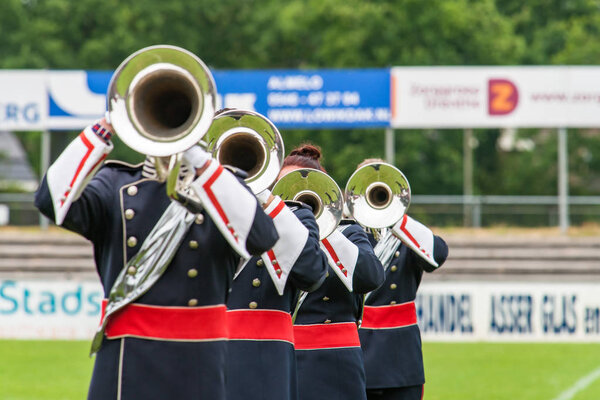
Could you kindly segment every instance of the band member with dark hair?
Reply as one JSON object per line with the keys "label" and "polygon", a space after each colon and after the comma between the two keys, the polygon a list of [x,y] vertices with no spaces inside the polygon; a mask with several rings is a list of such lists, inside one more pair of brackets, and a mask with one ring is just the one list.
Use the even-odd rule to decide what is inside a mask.
{"label": "band member with dark hair", "polygon": [[187,168],[198,172],[190,187],[201,201],[202,208],[192,212],[170,199],[151,162],[134,166],[119,162],[102,162],[112,149],[110,140],[112,127],[104,119],[85,129],[63,152],[49,169],[36,194],[36,207],[59,225],[80,234],[92,242],[97,269],[104,291],[103,317],[92,346],[96,358],[88,399],[225,399],[225,370],[227,330],[225,301],[235,271],[241,261],[253,254],[258,255],[272,248],[278,238],[272,219],[268,217],[244,183],[197,146],[185,153]]}
{"label": "band member with dark hair", "polygon": [[[382,261],[385,271],[385,281],[383,285],[366,296],[363,318],[359,333],[364,356],[367,381],[367,399],[372,400],[422,400],[425,380],[420,335],[414,301],[424,272],[433,272],[443,264],[448,254],[448,247],[442,238],[433,234],[429,228],[405,214],[391,229],[392,234],[385,243],[392,247],[389,253],[391,257]],[[366,161],[383,162],[378,158]]]}
{"label": "band member with dark hair", "polygon": [[[273,219],[280,238],[273,248],[259,257],[253,257],[235,279],[227,302],[230,339],[227,368],[227,400],[271,399],[276,400],[297,400],[296,365],[294,350],[293,326],[291,314],[298,297],[299,290],[310,292],[318,288],[326,277],[327,259],[320,249],[319,230],[313,214],[307,205],[297,202],[284,202],[276,196],[265,211]],[[266,198],[269,190],[259,195],[259,199]]]}
{"label": "band member with dark hair", "polygon": [[[322,249],[329,261],[329,265],[327,277],[319,289],[301,297],[297,306],[294,331],[298,377],[299,398],[303,400],[326,399],[365,399],[365,379],[362,354],[357,329],[362,307],[363,294],[375,289],[383,283],[383,269],[373,250],[366,234],[360,226],[350,221],[343,221],[335,231],[322,241]],[[324,171],[319,161],[321,154],[317,146],[305,145],[291,152],[284,162],[283,174],[301,168],[312,168]]]}

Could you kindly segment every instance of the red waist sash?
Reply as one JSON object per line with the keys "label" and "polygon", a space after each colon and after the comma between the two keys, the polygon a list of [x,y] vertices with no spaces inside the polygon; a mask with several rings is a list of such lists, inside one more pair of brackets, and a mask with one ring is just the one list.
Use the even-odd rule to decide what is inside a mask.
{"label": "red waist sash", "polygon": [[239,310],[235,309],[226,311],[229,335],[229,340],[255,340],[278,341],[285,341],[294,344],[294,336],[292,319],[289,313],[278,310]]}
{"label": "red waist sash", "polygon": [[[153,339],[192,341],[202,341],[225,340],[228,336],[226,320],[226,305],[220,305],[200,307],[171,307],[140,304],[133,303],[112,315],[107,324],[105,331],[107,338],[111,339],[130,336]],[[104,317],[106,300],[104,300],[102,306],[102,317]]]}
{"label": "red waist sash", "polygon": [[366,329],[383,329],[398,328],[416,324],[417,322],[417,317],[415,304],[414,301],[395,305],[375,306],[365,306],[362,321],[361,328]]}
{"label": "red waist sash", "polygon": [[308,350],[333,348],[360,347],[360,343],[356,324],[351,321],[346,323],[337,323],[306,325],[294,325],[294,332],[295,346],[296,350]]}

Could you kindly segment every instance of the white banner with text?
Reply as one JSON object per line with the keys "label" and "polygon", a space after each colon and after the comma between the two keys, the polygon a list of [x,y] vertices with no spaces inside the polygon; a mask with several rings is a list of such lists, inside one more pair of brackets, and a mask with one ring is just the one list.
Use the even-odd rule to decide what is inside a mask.
{"label": "white banner with text", "polygon": [[545,66],[517,67],[499,66],[495,67],[396,67],[391,69],[391,125],[395,128],[461,128],[576,127],[600,127],[600,67],[592,66],[585,67]]}

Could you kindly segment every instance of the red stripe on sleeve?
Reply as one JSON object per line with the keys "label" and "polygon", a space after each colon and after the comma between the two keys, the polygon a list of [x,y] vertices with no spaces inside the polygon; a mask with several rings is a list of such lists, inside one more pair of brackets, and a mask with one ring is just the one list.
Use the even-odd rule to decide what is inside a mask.
{"label": "red stripe on sleeve", "polygon": [[344,267],[332,246],[326,238],[321,241],[334,261],[336,265],[344,275],[345,276],[347,276],[347,271]]}
{"label": "red stripe on sleeve", "polygon": [[213,174],[203,185],[204,190],[216,209],[219,215],[237,242],[239,241],[232,227],[230,227],[229,221],[224,211],[213,192],[211,188],[212,184],[214,183],[224,170],[223,166],[219,165],[215,172]]}
{"label": "red stripe on sleeve", "polygon": [[61,206],[63,205],[74,184],[76,181],[87,160],[90,156],[94,148],[93,144],[89,141],[82,131],[79,136],[87,149],[86,153],[80,162],[77,169],[75,174],[70,183],[69,188],[65,192],[63,196],[65,200],[61,200]]}
{"label": "red stripe on sleeve", "polygon": [[273,219],[279,214],[284,207],[285,205],[283,201],[280,201],[278,205],[276,206],[274,210],[269,213],[269,216]]}
{"label": "red stripe on sleeve", "polygon": [[408,238],[420,249],[421,247],[417,240],[407,231],[405,227],[407,222],[407,215],[405,215],[402,222],[401,227],[400,225],[400,230],[405,233]]}

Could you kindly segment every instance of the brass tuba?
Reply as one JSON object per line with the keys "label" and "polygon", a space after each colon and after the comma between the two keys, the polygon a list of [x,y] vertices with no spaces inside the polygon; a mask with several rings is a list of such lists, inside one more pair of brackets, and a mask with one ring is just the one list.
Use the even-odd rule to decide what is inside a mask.
{"label": "brass tuba", "polygon": [[350,176],[345,189],[345,203],[349,212],[359,224],[369,228],[380,229],[392,226],[403,217],[410,203],[410,186],[407,179],[401,171],[392,165],[384,162],[373,162],[359,168]]}
{"label": "brass tuba", "polygon": [[245,182],[256,195],[271,186],[278,176],[283,162],[284,146],[280,132],[272,122],[261,114],[251,111],[236,109],[229,109],[215,116],[213,122],[204,139],[207,150],[223,165],[229,165],[244,171],[247,175]]}
{"label": "brass tuba", "polygon": [[335,181],[326,174],[321,171],[314,169],[306,168],[291,171],[278,180],[272,190],[272,195],[279,195],[284,201],[288,200],[299,201],[309,205],[311,207],[320,231],[320,239],[324,239],[334,231],[340,222],[342,217],[343,198],[341,191]]}
{"label": "brass tuba", "polygon": [[132,54],[119,65],[112,77],[107,94],[108,115],[115,132],[124,143],[137,152],[151,156],[160,157],[170,156],[187,150],[200,141],[210,127],[216,107],[216,88],[213,77],[208,68],[196,55],[182,48],[166,45],[159,45],[144,48]]}

